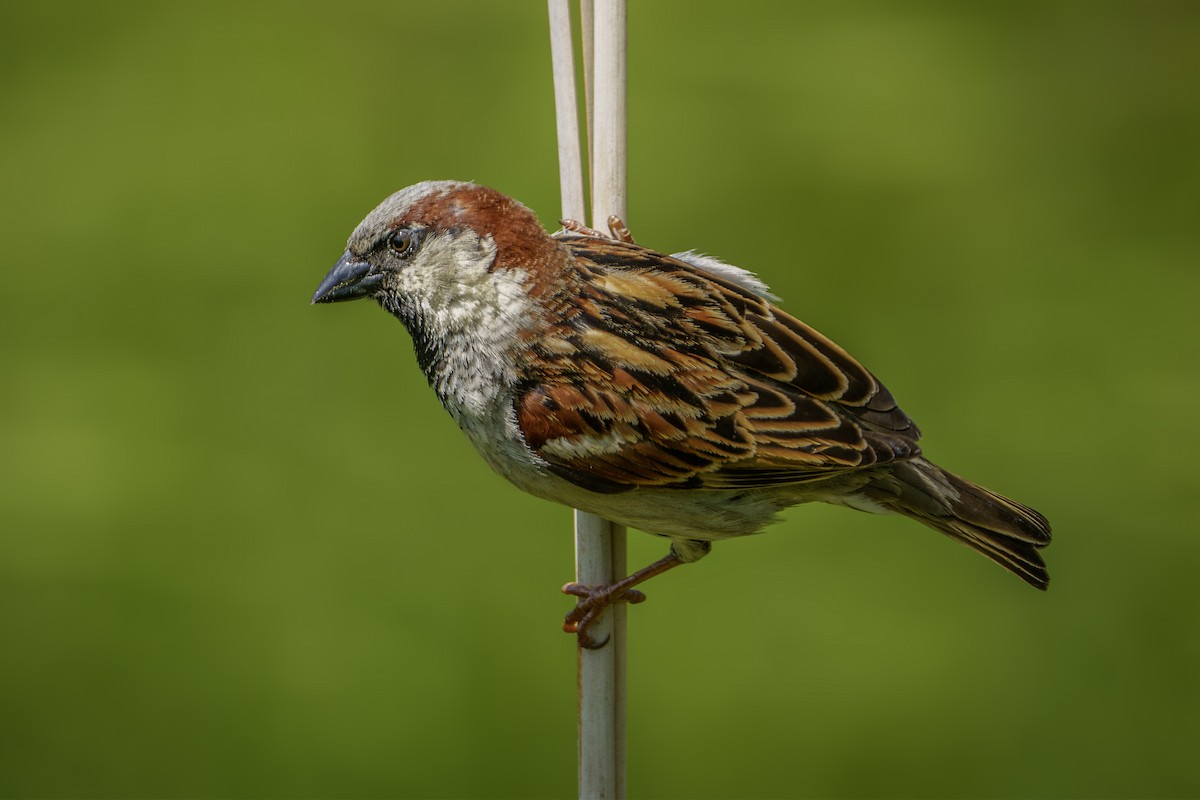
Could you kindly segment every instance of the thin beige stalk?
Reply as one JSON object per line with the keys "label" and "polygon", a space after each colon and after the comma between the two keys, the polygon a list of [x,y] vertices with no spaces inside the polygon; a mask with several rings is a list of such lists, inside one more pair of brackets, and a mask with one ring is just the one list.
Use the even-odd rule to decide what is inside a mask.
{"label": "thin beige stalk", "polygon": [[[582,0],[584,71],[586,81],[589,158],[593,187],[591,225],[603,229],[610,214],[625,215],[625,0]],[[579,798],[625,798],[626,625],[624,603],[609,609],[589,632],[596,641],[609,637],[608,645],[594,650],[578,648],[578,686]],[[584,213],[574,61],[568,0],[548,0],[551,34],[563,217],[587,222]],[[598,516],[577,510],[575,514],[576,583],[605,585],[625,576],[625,529]]]}

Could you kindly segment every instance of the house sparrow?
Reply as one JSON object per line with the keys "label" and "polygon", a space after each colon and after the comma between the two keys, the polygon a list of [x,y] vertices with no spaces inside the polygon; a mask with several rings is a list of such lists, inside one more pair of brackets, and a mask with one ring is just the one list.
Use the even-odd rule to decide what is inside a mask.
{"label": "house sparrow", "polygon": [[445,408],[495,472],[532,494],[670,539],[668,556],[612,585],[563,587],[581,599],[564,624],[586,646],[596,646],[586,630],[609,603],[645,599],[633,587],[650,577],[705,556],[715,540],[757,533],[787,507],[817,500],[871,512],[904,514],[968,545],[1039,589],[1048,587],[1048,574],[1038,549],[1050,543],[1051,527],[1041,514],[946,471],[921,456],[920,431],[879,381],[837,344],[773,305],[778,300],[754,274],[693,251],[666,255],[635,244],[618,223],[611,239],[575,223],[551,236],[527,207],[495,190],[468,183],[431,180],[397,191],[366,216],[350,237],[344,254],[318,287],[313,304],[371,297],[405,324],[414,342],[418,363]]}

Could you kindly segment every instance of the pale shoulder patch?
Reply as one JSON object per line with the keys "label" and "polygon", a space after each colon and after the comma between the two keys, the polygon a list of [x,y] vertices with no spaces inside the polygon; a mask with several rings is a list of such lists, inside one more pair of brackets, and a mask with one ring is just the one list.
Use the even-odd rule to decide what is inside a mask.
{"label": "pale shoulder patch", "polygon": [[691,250],[672,254],[671,257],[689,264],[701,270],[722,278],[738,285],[761,297],[773,302],[778,302],[782,299],[771,292],[768,286],[755,274],[742,268],[728,264],[714,257]]}

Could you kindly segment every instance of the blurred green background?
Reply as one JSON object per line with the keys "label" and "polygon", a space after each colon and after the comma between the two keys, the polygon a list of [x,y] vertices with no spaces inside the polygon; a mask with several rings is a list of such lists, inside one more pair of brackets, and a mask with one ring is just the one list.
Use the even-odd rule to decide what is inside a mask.
{"label": "blurred green background", "polygon": [[[0,222],[5,256],[0,312],[0,795],[11,797],[567,797],[575,791],[575,644],[557,629],[571,602],[556,590],[573,572],[569,511],[522,495],[487,471],[423,383],[401,325],[368,303],[314,308],[307,301],[360,218],[390,191],[425,178],[476,179],[524,200],[551,226],[559,213],[544,3],[238,3],[4,4],[0,14]],[[940,463],[1040,508],[1055,524],[1051,592],[1035,593],[985,560],[913,523],[823,507],[799,507],[769,535],[719,545],[710,559],[649,584],[650,601],[631,612],[630,788],[632,797],[1183,797],[1200,795],[1198,442],[1188,409],[1199,391],[1200,5],[1189,3],[880,3],[635,3],[630,15],[630,222],[640,242],[666,250],[697,248],[760,272],[794,313],[840,341],[879,374],[926,431],[927,452]],[[661,541],[632,533],[633,566],[662,555]]]}

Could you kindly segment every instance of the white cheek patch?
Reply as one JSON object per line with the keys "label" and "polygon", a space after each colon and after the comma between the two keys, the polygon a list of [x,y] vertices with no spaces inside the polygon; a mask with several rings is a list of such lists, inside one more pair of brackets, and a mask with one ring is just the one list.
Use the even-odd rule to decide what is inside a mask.
{"label": "white cheek patch", "polygon": [[424,299],[431,308],[447,307],[460,297],[473,298],[487,292],[488,271],[496,256],[496,246],[491,237],[480,238],[473,235],[460,233],[456,234],[430,234],[412,260],[399,271],[400,290],[411,297]]}
{"label": "white cheek patch", "polygon": [[514,379],[510,365],[523,328],[530,324],[535,312],[526,288],[527,272],[517,269],[491,271],[498,247],[490,236],[481,238],[467,232],[456,232],[430,236],[413,260],[399,274],[400,289],[420,310],[426,329],[438,332],[441,367],[430,374],[436,393],[461,426],[468,427],[472,420],[493,415],[498,396]]}

